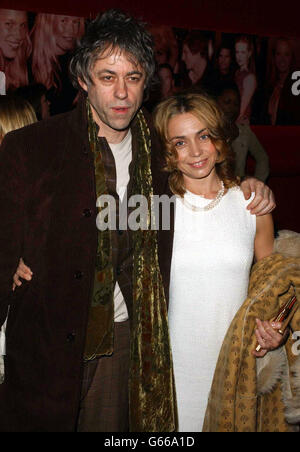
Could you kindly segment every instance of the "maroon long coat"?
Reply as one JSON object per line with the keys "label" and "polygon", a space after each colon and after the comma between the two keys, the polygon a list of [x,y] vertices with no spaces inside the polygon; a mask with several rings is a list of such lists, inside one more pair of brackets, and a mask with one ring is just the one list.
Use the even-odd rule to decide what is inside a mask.
{"label": "maroon long coat", "polygon": [[[93,159],[88,143],[86,114],[81,101],[78,107],[73,111],[33,125],[7,135],[1,147],[0,160],[0,324],[5,320],[8,304],[10,308],[7,329],[7,353],[5,367],[5,381],[0,387],[0,431],[75,431],[78,413],[88,309],[90,304],[97,242],[95,181]],[[20,255],[34,271],[32,282],[23,284],[11,297],[12,276],[16,269]],[[159,170],[154,152],[156,145],[153,137],[153,157],[152,166],[155,193],[161,193],[165,187],[165,177]]]}

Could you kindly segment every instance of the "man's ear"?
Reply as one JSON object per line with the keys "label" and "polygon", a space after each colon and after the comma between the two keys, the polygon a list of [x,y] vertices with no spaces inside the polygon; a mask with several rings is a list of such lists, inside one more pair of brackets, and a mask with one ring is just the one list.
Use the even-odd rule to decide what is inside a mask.
{"label": "man's ear", "polygon": [[83,80],[78,77],[77,79],[79,84],[84,91],[86,92],[88,91],[87,86],[87,85]]}

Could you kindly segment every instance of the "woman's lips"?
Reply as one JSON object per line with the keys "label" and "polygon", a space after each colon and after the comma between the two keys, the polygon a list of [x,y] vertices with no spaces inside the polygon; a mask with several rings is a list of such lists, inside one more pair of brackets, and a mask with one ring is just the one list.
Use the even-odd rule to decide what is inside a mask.
{"label": "woman's lips", "polygon": [[13,50],[14,48],[14,50],[19,48],[21,44],[21,41],[15,42],[7,41],[7,43]]}
{"label": "woman's lips", "polygon": [[200,168],[204,166],[207,162],[207,159],[206,159],[193,163],[191,163],[190,166],[194,168]]}

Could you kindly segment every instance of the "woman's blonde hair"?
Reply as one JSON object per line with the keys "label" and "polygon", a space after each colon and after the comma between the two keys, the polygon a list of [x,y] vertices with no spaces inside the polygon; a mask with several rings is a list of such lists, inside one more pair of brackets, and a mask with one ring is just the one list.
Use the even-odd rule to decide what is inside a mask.
{"label": "woman's blonde hair", "polygon": [[16,96],[10,95],[0,96],[0,141],[9,132],[23,127],[31,124],[37,121],[36,115],[32,106],[25,100]]}
{"label": "woman's blonde hair", "polygon": [[178,170],[177,159],[177,152],[173,144],[170,142],[168,134],[168,125],[170,120],[173,116],[185,113],[191,113],[205,125],[209,131],[209,136],[219,154],[216,165],[216,171],[219,178],[223,181],[226,188],[229,188],[239,183],[239,179],[234,176],[234,153],[230,145],[231,137],[231,129],[224,116],[214,100],[207,95],[191,92],[186,92],[177,94],[165,100],[158,105],[154,112],[154,124],[160,138],[163,148],[164,170],[170,173],[169,178],[169,183],[171,191],[179,196],[183,196],[186,190],[184,184],[183,174]]}
{"label": "woman's blonde hair", "polygon": [[[32,70],[35,81],[42,84],[49,90],[52,86],[59,90],[61,88],[59,75],[60,66],[58,60],[56,39],[54,29],[55,22],[58,20],[58,16],[54,14],[49,14],[39,13],[36,17],[34,26],[32,32],[33,51],[32,58]],[[79,24],[78,39],[84,34],[84,18],[79,18]]]}

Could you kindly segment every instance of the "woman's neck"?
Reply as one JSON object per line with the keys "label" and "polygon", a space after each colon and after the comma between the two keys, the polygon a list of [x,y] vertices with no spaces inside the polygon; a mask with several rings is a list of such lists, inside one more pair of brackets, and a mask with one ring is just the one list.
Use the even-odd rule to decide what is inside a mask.
{"label": "woman's neck", "polygon": [[209,177],[201,179],[185,179],[185,189],[194,194],[202,196],[208,199],[214,199],[221,187],[221,181],[215,173],[213,177]]}
{"label": "woman's neck", "polygon": [[248,65],[249,64],[244,64],[240,66],[240,71],[245,71],[249,72]]}

